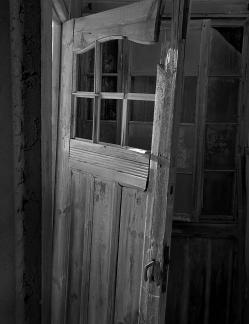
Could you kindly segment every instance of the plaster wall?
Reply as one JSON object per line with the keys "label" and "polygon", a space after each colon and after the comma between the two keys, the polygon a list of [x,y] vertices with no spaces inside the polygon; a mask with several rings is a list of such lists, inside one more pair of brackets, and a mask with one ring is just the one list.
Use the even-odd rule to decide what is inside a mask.
{"label": "plaster wall", "polygon": [[13,167],[13,149],[12,126],[11,101],[10,66],[10,44],[9,21],[9,0],[0,0],[0,57],[1,61],[0,66],[0,323],[9,324],[15,323],[15,271],[14,244],[15,234],[14,216]]}

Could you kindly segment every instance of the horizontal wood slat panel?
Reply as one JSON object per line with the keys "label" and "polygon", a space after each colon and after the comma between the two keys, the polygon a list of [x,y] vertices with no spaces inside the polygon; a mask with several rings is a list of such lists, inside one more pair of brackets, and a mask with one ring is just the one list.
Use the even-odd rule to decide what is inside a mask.
{"label": "horizontal wood slat panel", "polygon": [[116,181],[126,185],[137,187],[144,190],[146,187],[149,169],[149,156],[140,154],[132,151],[112,148],[99,145],[92,146],[76,140],[71,140],[70,151],[70,159],[71,167],[81,170],[86,170],[94,175],[101,176],[110,180]]}

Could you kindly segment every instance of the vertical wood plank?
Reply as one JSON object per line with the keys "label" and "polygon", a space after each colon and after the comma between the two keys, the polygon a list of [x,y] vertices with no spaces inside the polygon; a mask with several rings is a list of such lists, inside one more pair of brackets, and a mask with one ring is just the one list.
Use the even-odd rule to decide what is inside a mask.
{"label": "vertical wood plank", "polygon": [[[72,174],[71,195],[71,230],[69,267],[68,284],[67,307],[67,323],[73,324],[77,324],[79,323],[81,311],[87,312],[87,302],[84,306],[82,302],[83,294],[87,294],[88,290],[86,290],[88,279],[85,274],[87,270],[89,275],[89,250],[91,247],[91,230],[89,234],[88,227],[90,222],[91,225],[92,214],[91,214],[93,202],[93,178],[89,175],[74,170]],[[81,288],[82,280],[85,286],[83,291]]]}
{"label": "vertical wood plank", "polygon": [[90,267],[90,279],[88,311],[88,324],[94,324],[100,321],[104,324],[112,323],[113,319],[113,312],[115,291],[117,254],[119,221],[120,209],[120,188],[118,184],[96,179],[95,182],[92,233],[91,266]]}
{"label": "vertical wood plank", "polygon": [[74,20],[71,20],[63,24],[62,39],[62,64],[60,109],[59,116],[58,147],[57,173],[56,180],[56,192],[54,224],[53,266],[52,281],[52,324],[65,324],[66,298],[67,280],[68,260],[69,238],[70,216],[70,179],[69,160],[68,162],[69,154],[70,126],[71,106],[72,73],[73,55],[72,47],[73,43],[73,34]]}
{"label": "vertical wood plank", "polygon": [[[183,61],[181,51],[185,46],[186,34],[186,29],[188,24],[190,1],[173,1],[172,31],[171,42],[164,41],[165,48],[162,52],[161,63],[162,65],[158,67],[154,121],[152,140],[152,148],[151,152],[152,156],[150,167],[150,173],[146,211],[147,215],[146,224],[143,265],[145,265],[153,259],[159,261],[162,266],[163,273],[161,288],[154,283],[145,282],[142,278],[141,285],[140,312],[139,323],[163,323],[165,319],[166,296],[167,274],[167,265],[164,264],[164,251],[165,247],[170,245],[171,235],[173,207],[173,189],[169,180],[169,174],[171,159],[171,149],[173,124],[175,116],[174,105],[176,78],[178,72],[182,69]],[[177,58],[181,58],[180,62]]]}
{"label": "vertical wood plank", "polygon": [[145,208],[146,194],[137,190],[128,188],[122,188],[122,195],[121,214],[120,225],[119,248],[118,256],[117,279],[115,306],[115,323],[122,323],[137,324],[139,311],[139,290],[142,272],[142,255],[145,221]]}

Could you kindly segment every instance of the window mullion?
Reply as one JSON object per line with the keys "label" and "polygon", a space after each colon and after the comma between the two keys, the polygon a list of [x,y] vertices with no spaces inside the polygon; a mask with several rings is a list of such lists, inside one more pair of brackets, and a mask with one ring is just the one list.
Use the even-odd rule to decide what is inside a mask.
{"label": "window mullion", "polygon": [[100,42],[96,41],[95,44],[95,63],[94,72],[95,76],[94,81],[94,90],[95,96],[94,100],[93,119],[93,140],[94,144],[99,142],[100,122],[101,101],[101,95],[100,97],[101,87],[101,83],[102,65],[101,44]]}
{"label": "window mullion", "polygon": [[123,44],[123,61],[122,59],[123,65],[123,87],[124,97],[122,111],[122,117],[121,138],[121,146],[126,146],[128,145],[127,141],[128,137],[128,119],[129,121],[128,114],[128,104],[127,95],[129,88],[129,44],[127,39],[124,39]]}

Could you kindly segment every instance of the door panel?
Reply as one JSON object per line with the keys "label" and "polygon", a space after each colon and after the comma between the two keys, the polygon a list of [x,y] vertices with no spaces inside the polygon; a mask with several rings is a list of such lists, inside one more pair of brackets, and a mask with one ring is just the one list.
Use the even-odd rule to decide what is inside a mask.
{"label": "door panel", "polygon": [[239,323],[238,290],[239,285],[238,280],[238,245],[236,241],[232,239],[211,238],[206,232],[206,237],[202,237],[198,234],[194,237],[187,235],[180,235],[174,234],[172,241],[171,262],[168,291],[169,296],[167,304],[166,320],[165,323],[174,324],[180,324],[184,323],[191,324],[199,323],[214,324],[230,324]]}
{"label": "door panel", "polygon": [[[77,171],[73,171],[71,175],[71,218],[70,241],[70,249],[69,254],[70,256],[69,263],[67,307],[67,317],[68,323],[79,323],[80,316],[84,317],[87,310],[86,305],[88,301],[89,281],[89,273],[91,257],[91,244],[92,222],[92,212],[94,188],[94,179],[91,175]],[[78,309],[82,309],[81,313]]]}
{"label": "door panel", "polygon": [[[164,266],[164,247],[165,227],[167,231],[167,245],[169,246],[171,231],[171,219],[166,212],[168,200],[172,202],[172,191],[167,199],[171,153],[172,122],[174,115],[174,104],[175,82],[177,75],[177,54],[180,41],[182,42],[180,56],[184,53],[184,43],[181,25],[183,20],[188,21],[189,6],[182,0],[174,2],[173,29],[172,38],[163,52],[162,60],[166,64],[159,67],[158,86],[155,94],[127,93],[128,84],[122,85],[123,92],[101,92],[102,77],[115,75],[120,86],[120,77],[128,81],[128,54],[125,49],[121,56],[124,61],[122,67],[118,58],[116,64],[103,42],[107,41],[99,38],[109,36],[108,41],[118,40],[118,53],[128,42],[126,37],[142,43],[154,43],[158,37],[157,30],[161,4],[161,0],[147,0],[122,8],[121,11],[114,10],[92,17],[86,17],[66,22],[63,26],[61,89],[57,161],[56,205],[54,227],[53,275],[52,292],[52,324],[79,323],[83,324],[146,323],[151,324],[163,322],[165,308],[159,305],[162,281],[163,285],[162,292],[166,292],[167,265]],[[149,121],[150,131],[153,127],[151,153],[141,149],[127,147],[124,139],[128,132],[128,100],[152,102],[156,100],[154,122],[150,111],[136,117],[141,123]],[[84,66],[86,57],[82,53],[95,47],[94,65],[90,54],[89,70]],[[148,281],[144,283],[143,271],[144,263],[151,261],[153,265],[148,272]],[[120,129],[119,136],[114,136],[110,126],[115,119]],[[156,282],[154,275],[154,258],[157,258],[158,274]],[[121,136],[121,145],[109,145],[109,138],[112,144],[116,143],[112,138]],[[121,105],[112,106],[111,100],[121,101],[123,112],[118,111]],[[119,23],[120,12],[124,13],[121,25],[114,26]],[[103,144],[101,131],[107,135]],[[102,27],[102,22],[108,25],[106,29]],[[144,105],[136,104],[142,110]],[[150,164],[151,154],[153,159]],[[108,87],[112,84],[108,81]]]}
{"label": "door panel", "polygon": [[139,297],[142,268],[142,255],[141,250],[143,252],[145,219],[146,195],[145,193],[134,189],[123,188],[122,191],[121,216],[120,223],[119,250],[118,255],[117,278],[116,298],[115,302],[116,306],[115,313],[115,323],[124,323],[137,324],[139,312]]}
{"label": "door panel", "polygon": [[91,262],[90,270],[88,312],[88,322],[89,324],[98,322],[101,317],[104,323],[110,323],[112,320],[112,312],[115,288],[115,274],[117,253],[119,221],[120,199],[120,188],[118,184],[110,182],[104,181],[100,178],[96,178],[94,184],[94,198],[92,227]]}
{"label": "door panel", "polygon": [[[220,22],[220,26],[216,27],[216,21],[203,21],[203,25],[200,46],[201,52],[198,71],[196,93],[185,82],[186,93],[190,93],[189,99],[183,92],[183,99],[180,108],[180,115],[184,117],[179,126],[179,135],[177,151],[177,167],[174,210],[175,219],[173,225],[166,319],[165,324],[228,324],[241,323],[243,302],[243,270],[244,220],[243,203],[241,198],[242,188],[241,166],[242,162],[241,149],[244,138],[241,134],[241,115],[243,98],[240,89],[245,77],[241,64],[248,54],[248,50],[242,49],[243,39],[242,23],[232,27],[229,21]],[[189,127],[194,121],[196,129],[196,140],[193,144],[181,137],[182,127]],[[183,171],[184,163],[192,151],[194,182],[191,174]],[[195,113],[187,115],[185,112],[191,99],[192,103],[197,96]],[[184,64],[190,64],[193,58],[189,57]]]}

